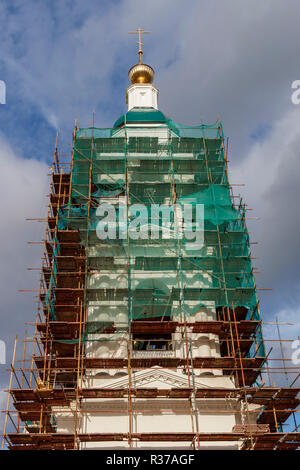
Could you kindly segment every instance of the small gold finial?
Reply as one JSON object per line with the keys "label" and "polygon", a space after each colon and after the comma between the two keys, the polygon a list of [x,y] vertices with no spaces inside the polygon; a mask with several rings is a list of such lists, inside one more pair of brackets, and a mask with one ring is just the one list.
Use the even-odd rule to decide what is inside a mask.
{"label": "small gold finial", "polygon": [[139,63],[142,64],[143,62],[143,54],[142,45],[144,45],[141,40],[141,35],[144,34],[148,34],[152,33],[150,31],[146,31],[138,27],[136,31],[131,31],[127,33],[132,34],[138,34],[138,39],[137,43],[139,46],[138,52],[139,56]]}

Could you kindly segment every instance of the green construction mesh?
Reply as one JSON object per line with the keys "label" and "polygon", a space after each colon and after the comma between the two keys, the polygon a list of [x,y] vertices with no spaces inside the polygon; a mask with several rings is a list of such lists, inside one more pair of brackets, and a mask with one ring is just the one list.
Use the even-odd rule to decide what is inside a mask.
{"label": "green construction mesh", "polygon": [[[259,319],[256,294],[249,249],[249,238],[245,221],[245,208],[240,201],[234,204],[226,167],[223,135],[221,126],[201,126],[190,128],[168,121],[167,127],[159,126],[152,130],[159,133],[154,137],[138,136],[138,128],[132,136],[132,129],[79,129],[76,134],[72,167],[71,203],[59,208],[58,230],[78,230],[81,245],[85,247],[87,262],[84,301],[88,313],[86,327],[81,341],[103,341],[121,337],[127,331],[130,320],[162,320],[169,318],[176,320],[197,319],[203,310],[215,312],[223,308],[236,309],[238,314],[243,311],[244,319]],[[99,218],[97,211],[99,204],[106,203],[116,207],[116,216],[127,200],[128,205],[141,204],[151,211],[152,204],[179,205],[204,205],[204,245],[194,249],[188,248],[186,240],[173,238],[163,239],[132,239],[128,237],[112,240],[102,240],[96,235]],[[130,228],[131,218],[127,212],[124,229]],[[170,233],[175,233],[176,220],[171,220]],[[55,298],[52,294],[51,300],[46,299],[51,308]],[[259,350],[259,355],[264,355],[263,345]],[[116,223],[116,234],[121,229]],[[106,333],[112,328],[112,336]],[[256,334],[261,339],[260,329]],[[157,222],[161,230],[161,220]],[[165,134],[158,134],[164,129]]]}

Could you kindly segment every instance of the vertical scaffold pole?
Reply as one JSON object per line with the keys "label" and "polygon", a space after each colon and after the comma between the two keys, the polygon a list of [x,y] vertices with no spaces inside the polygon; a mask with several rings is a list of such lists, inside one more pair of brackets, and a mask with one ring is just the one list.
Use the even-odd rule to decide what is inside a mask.
{"label": "vertical scaffold pole", "polygon": [[16,350],[17,344],[17,340],[18,336],[16,334],[15,343],[14,341],[13,356],[11,366],[11,371],[9,385],[8,393],[6,410],[5,417],[4,427],[2,441],[2,450],[4,449],[4,445],[6,437],[5,438],[7,426],[7,422],[9,411],[10,398],[10,394],[12,386],[13,372],[15,360]]}

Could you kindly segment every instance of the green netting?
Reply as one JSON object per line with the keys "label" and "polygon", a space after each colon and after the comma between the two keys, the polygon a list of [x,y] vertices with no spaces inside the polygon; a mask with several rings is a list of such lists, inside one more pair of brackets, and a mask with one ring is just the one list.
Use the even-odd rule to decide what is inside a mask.
{"label": "green netting", "polygon": [[213,145],[213,140],[218,139],[219,146],[221,143],[222,131],[222,127],[220,123],[221,131],[220,130],[218,121],[211,125],[189,126],[182,125],[175,122],[169,119],[168,124],[170,129],[180,137],[184,137],[188,139],[205,138],[209,145]]}
{"label": "green netting", "polygon": [[[123,337],[131,320],[145,320],[170,318],[177,320],[194,319],[204,311],[211,312],[224,308],[242,310],[245,318],[259,319],[256,294],[249,249],[249,238],[245,222],[245,209],[242,204],[234,205],[227,176],[221,127],[211,126],[185,127],[168,120],[166,137],[150,137],[132,135],[132,130],[126,128],[118,129],[79,129],[76,134],[72,170],[71,204],[60,207],[58,221],[59,229],[79,230],[80,244],[85,247],[87,270],[84,302],[88,313],[86,326],[81,341],[98,341],[117,340]],[[188,240],[176,238],[176,224],[175,215],[171,218],[169,229],[171,236],[167,239],[133,239],[126,236],[120,240],[120,225],[123,231],[129,230],[132,219],[126,209],[126,219],[124,225],[116,223],[116,240],[102,240],[96,235],[99,219],[97,208],[103,203],[108,203],[116,207],[116,218],[126,203],[131,204],[143,204],[149,211],[140,228],[152,223],[151,208],[153,204],[163,204],[170,207],[202,204],[204,208],[204,243],[202,247],[188,248]],[[159,218],[157,224],[160,236],[164,228]],[[263,345],[259,350],[259,355],[264,356]],[[257,338],[262,341],[261,332],[257,331]],[[164,126],[157,126],[155,132],[162,130]],[[55,275],[49,289],[53,290]],[[63,342],[79,342],[78,339]],[[55,254],[59,254],[59,245]]]}
{"label": "green netting", "polygon": [[[177,123],[171,120],[165,120],[166,123],[171,131],[178,137],[191,139],[196,138],[203,138],[212,140],[217,139],[220,141],[223,133],[222,124],[217,121],[211,125],[188,126]],[[79,128],[76,134],[77,139],[85,139],[112,138],[120,132],[116,127],[112,128]],[[154,129],[166,127],[163,125],[156,125]],[[136,122],[136,127],[140,129],[139,122]],[[135,123],[132,119],[131,126]],[[126,130],[126,125],[122,127]],[[148,118],[145,122],[149,123]],[[137,118],[140,119],[140,114]],[[156,114],[155,118],[157,118]]]}
{"label": "green netting", "polygon": [[234,221],[238,223],[244,218],[244,214],[233,207],[228,187],[212,184],[206,189],[186,196],[182,196],[178,202],[184,204],[188,203],[192,205],[203,204],[205,207],[204,215],[205,221],[211,222],[215,226],[224,224],[230,221]]}

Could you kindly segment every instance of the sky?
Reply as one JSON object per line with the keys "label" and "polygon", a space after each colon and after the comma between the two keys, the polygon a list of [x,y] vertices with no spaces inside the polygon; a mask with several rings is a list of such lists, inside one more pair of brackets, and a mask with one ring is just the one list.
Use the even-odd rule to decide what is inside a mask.
{"label": "sky", "polygon": [[[186,125],[211,124],[220,116],[225,135],[229,137],[229,165],[230,179],[236,195],[241,194],[249,208],[249,228],[255,264],[259,272],[256,277],[257,289],[273,289],[259,292],[263,322],[272,323],[276,320],[294,325],[281,327],[284,339],[295,339],[300,333],[299,211],[300,143],[300,106],[292,103],[292,82],[300,79],[299,54],[300,32],[299,24],[300,6],[299,0],[188,0],[108,0],[26,0],[0,1],[0,79],[6,83],[6,104],[0,104],[0,194],[1,198],[0,265],[0,339],[7,343],[7,363],[11,361],[13,339],[16,334],[23,339],[25,322],[33,322],[36,300],[31,293],[21,293],[17,291],[39,288],[39,272],[26,269],[40,267],[42,244],[27,244],[43,239],[45,224],[24,219],[45,217],[49,182],[48,175],[54,149],[56,130],[59,129],[61,151],[70,152],[75,118],[79,127],[90,127],[95,110],[95,127],[111,127],[117,118],[126,111],[125,92],[128,85],[128,69],[137,62],[135,37],[127,33],[140,27],[152,32],[144,37],[144,61],[155,69],[155,84],[159,89],[159,108],[175,121]],[[5,365],[0,365],[0,391],[7,389],[9,377]],[[278,339],[274,325],[266,325],[266,339]],[[291,342],[283,342],[285,355],[291,357]],[[277,342],[270,357],[279,357]],[[0,392],[0,406],[6,397]],[[282,375],[274,378],[279,383],[283,381]],[[267,353],[272,345],[267,341]]]}

